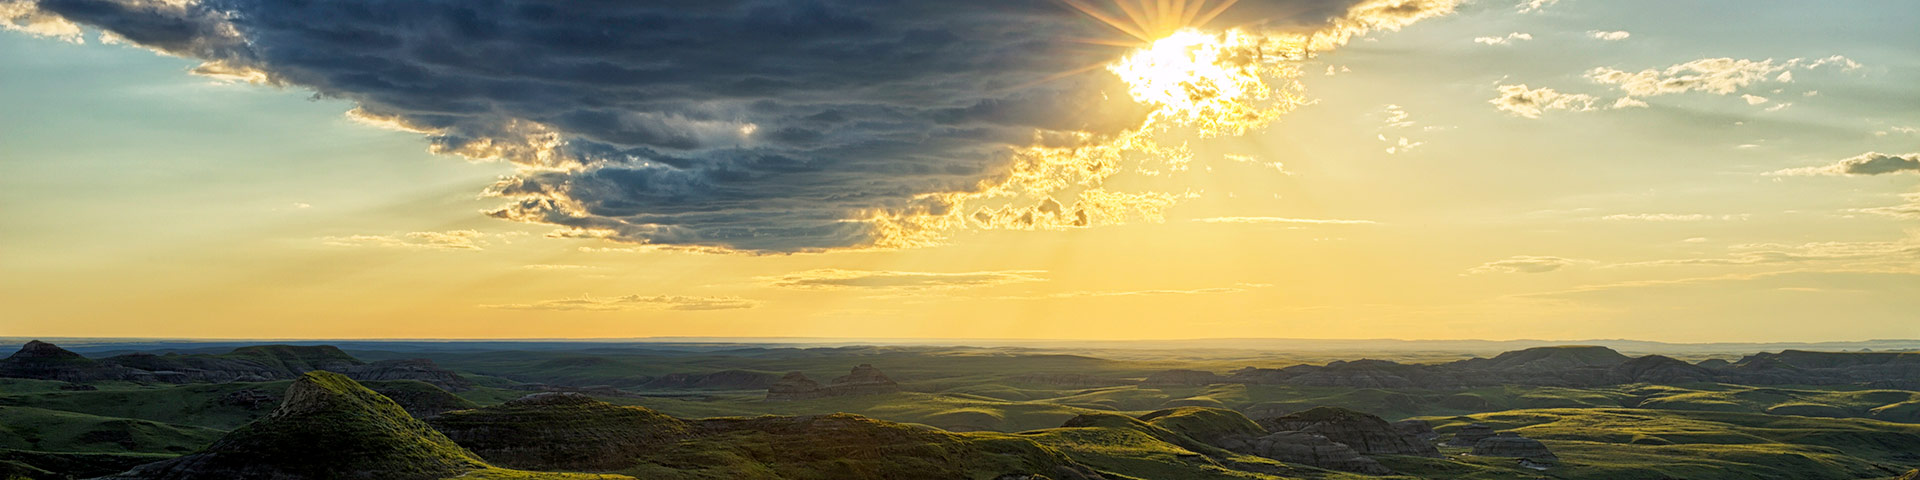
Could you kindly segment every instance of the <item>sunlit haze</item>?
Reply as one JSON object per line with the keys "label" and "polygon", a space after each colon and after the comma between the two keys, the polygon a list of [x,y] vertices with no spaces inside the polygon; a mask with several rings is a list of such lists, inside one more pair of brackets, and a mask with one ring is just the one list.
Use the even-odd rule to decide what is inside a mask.
{"label": "sunlit haze", "polygon": [[1160,340],[1205,338],[1630,339],[1676,342],[1845,341],[1920,337],[1920,33],[1920,5],[1910,1],[1368,0],[857,2],[670,2],[587,13],[570,6],[405,8],[374,16],[335,2],[211,2],[195,0],[0,0],[0,337],[134,337],[271,339],[756,337]]}

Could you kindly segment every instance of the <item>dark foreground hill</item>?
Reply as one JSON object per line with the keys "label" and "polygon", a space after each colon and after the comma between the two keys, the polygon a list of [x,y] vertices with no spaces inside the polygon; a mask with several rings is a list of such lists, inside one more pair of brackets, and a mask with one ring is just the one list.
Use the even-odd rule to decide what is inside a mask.
{"label": "dark foreground hill", "polygon": [[141,466],[120,474],[102,477],[107,480],[230,479],[234,480],[327,479],[435,480],[494,470],[484,461],[405,412],[399,405],[341,375],[317,371],[308,373],[288,388],[284,399],[271,415],[233,431],[200,452]]}

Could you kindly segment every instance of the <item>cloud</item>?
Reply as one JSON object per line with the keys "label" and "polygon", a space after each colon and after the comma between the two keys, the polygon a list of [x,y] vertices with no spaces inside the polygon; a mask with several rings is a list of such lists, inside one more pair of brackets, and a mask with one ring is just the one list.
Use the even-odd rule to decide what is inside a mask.
{"label": "cloud", "polygon": [[945,2],[674,0],[631,2],[380,0],[349,2],[254,0],[0,0],[0,24],[59,35],[80,23],[147,49],[200,61],[195,73],[313,91],[316,97],[349,101],[356,121],[425,135],[431,152],[512,163],[517,171],[486,190],[506,204],[487,213],[499,219],[549,225],[618,242],[756,252],[786,252],[927,245],[958,228],[1058,229],[1157,218],[1178,196],[1159,192],[1115,192],[1102,189],[1107,177],[1144,158],[1170,158],[1144,134],[1150,121],[1225,136],[1261,125],[1302,102],[1294,81],[1310,52],[1323,53],[1369,31],[1391,30],[1452,11],[1458,0],[1290,0],[1236,3],[1227,14],[1241,29],[1213,37],[1238,89],[1230,93],[1194,82],[1165,82],[1163,90],[1207,107],[1186,112],[1143,100],[1136,85],[1097,67],[1120,59],[1128,49],[1093,46],[1075,39],[1115,37],[1113,32],[1052,1],[1012,0]]}
{"label": "cloud", "polygon": [[522,310],[581,311],[662,310],[691,311],[704,311],[754,308],[760,305],[758,301],[736,297],[706,297],[659,295],[652,296],[630,295],[617,297],[588,297],[540,301],[522,304],[500,304],[478,305],[483,308]]}
{"label": "cloud", "polygon": [[1520,13],[1532,13],[1540,11],[1547,7],[1557,3],[1561,0],[1521,0],[1515,9]]}
{"label": "cloud", "polygon": [[[1766,82],[1788,83],[1792,81],[1792,70],[1808,70],[1834,65],[1850,70],[1860,68],[1860,64],[1840,55],[1812,60],[1796,58],[1779,63],[1771,59],[1757,60],[1725,58],[1707,58],[1670,66],[1664,69],[1647,69],[1636,72],[1629,72],[1606,67],[1599,67],[1588,71],[1585,76],[1596,83],[1611,85],[1630,96],[1643,97],[1694,92],[1729,95],[1754,84]],[[1750,97],[1747,102],[1755,104],[1765,102],[1755,102]]]}
{"label": "cloud", "polygon": [[1603,31],[1595,30],[1588,32],[1591,37],[1604,41],[1619,41],[1627,39],[1631,36],[1630,32],[1624,31]]}
{"label": "cloud", "polygon": [[1905,265],[1910,267],[1920,260],[1920,236],[1901,240],[1865,242],[1816,242],[1796,244],[1770,243],[1737,244],[1728,247],[1728,257],[1666,259],[1610,264],[1601,268],[1694,265],[1753,265],[1799,263],[1834,263],[1863,264],[1858,266],[1870,266],[1878,264]]}
{"label": "cloud", "polygon": [[550,271],[579,270],[601,270],[606,267],[585,265],[567,264],[529,264],[520,266],[523,269],[531,270]]}
{"label": "cloud", "polygon": [[1006,300],[1037,300],[1083,298],[1102,298],[1125,297],[1160,296],[1211,295],[1242,293],[1247,291],[1251,288],[1265,288],[1271,285],[1249,284],[1241,284],[1234,287],[1220,287],[1189,289],[1159,289],[1104,291],[1077,291],[1025,296],[1003,296],[994,298]]}
{"label": "cloud", "polygon": [[1193,221],[1205,223],[1238,224],[1285,224],[1308,225],[1373,225],[1378,223],[1370,220],[1293,218],[1281,217],[1210,217],[1197,219]]}
{"label": "cloud", "polygon": [[414,232],[392,235],[360,235],[323,237],[322,242],[329,246],[352,247],[374,247],[431,250],[482,250],[487,243],[483,239],[489,235],[473,230],[454,230],[443,232]]}
{"label": "cloud", "polygon": [[1515,32],[1502,37],[1496,37],[1492,36],[1486,37],[1478,37],[1473,39],[1474,42],[1489,45],[1508,45],[1517,41],[1528,41],[1533,39],[1532,35],[1527,33]]}
{"label": "cloud", "polygon": [[1589,263],[1588,261],[1546,256],[1516,256],[1505,259],[1486,263],[1467,270],[1468,274],[1503,273],[1544,273],[1558,270],[1569,265],[1584,263]]}
{"label": "cloud", "polygon": [[[1417,141],[1411,138],[1404,136],[1403,132],[1413,129],[1418,124],[1411,119],[1411,114],[1399,105],[1390,104],[1383,107],[1384,123],[1377,135],[1378,139],[1387,145],[1386,154],[1397,154],[1406,153],[1418,147],[1425,145],[1425,141]],[[1442,127],[1428,126],[1419,130],[1429,132],[1443,129]]]}
{"label": "cloud", "polygon": [[1830,165],[1784,169],[1766,173],[1769,176],[1858,176],[1909,173],[1920,173],[1920,153],[1910,153],[1902,155],[1868,152],[1842,160]]}
{"label": "cloud", "polygon": [[31,2],[26,0],[0,0],[0,30],[15,31],[37,36],[50,37],[77,44],[85,43],[82,27],[59,16],[40,11]]}
{"label": "cloud", "polygon": [[1857,212],[1888,216],[1906,219],[1920,219],[1920,193],[1907,193],[1900,196],[1906,202],[1898,205],[1855,209],[1851,210]]}
{"label": "cloud", "polygon": [[945,273],[827,269],[820,269],[760,278],[773,286],[809,289],[889,289],[912,290],[965,288],[1045,281],[1041,276],[1045,271],[1027,270]]}
{"label": "cloud", "polygon": [[1545,111],[1556,110],[1565,110],[1578,112],[1596,110],[1599,99],[1591,95],[1563,93],[1550,88],[1529,89],[1524,83],[1517,85],[1501,85],[1496,88],[1500,96],[1488,101],[1500,110],[1519,117],[1538,119]]}
{"label": "cloud", "polygon": [[[1581,112],[1608,109],[1643,108],[1648,106],[1645,97],[1697,92],[1719,95],[1733,95],[1750,86],[1762,83],[1791,83],[1794,70],[1811,70],[1831,66],[1849,70],[1861,68],[1861,64],[1838,55],[1819,59],[1794,58],[1784,61],[1723,58],[1707,58],[1670,66],[1664,69],[1648,69],[1632,72],[1605,67],[1597,67],[1586,72],[1585,77],[1595,83],[1611,86],[1625,95],[1603,108],[1597,96],[1581,93],[1564,93],[1551,88],[1529,89],[1526,84],[1498,86],[1499,96],[1490,101],[1499,110],[1527,118],[1539,118],[1544,111],[1563,110]],[[1771,100],[1758,95],[1740,94],[1748,105],[1767,104]],[[1787,108],[1791,103],[1782,102],[1765,109],[1770,112]]]}
{"label": "cloud", "polygon": [[1617,214],[1600,217],[1604,220],[1619,221],[1681,222],[1691,222],[1715,220],[1744,220],[1748,218],[1748,214],[1730,214],[1720,215],[1698,214],[1650,213],[1642,214]]}

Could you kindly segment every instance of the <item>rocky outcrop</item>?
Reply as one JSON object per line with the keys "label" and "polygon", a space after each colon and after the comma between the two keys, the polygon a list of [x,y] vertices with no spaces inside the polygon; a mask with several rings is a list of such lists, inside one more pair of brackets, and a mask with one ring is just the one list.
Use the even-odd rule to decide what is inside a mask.
{"label": "rocky outcrop", "polygon": [[381,360],[371,364],[346,366],[334,371],[344,374],[358,381],[414,380],[428,383],[447,391],[456,392],[473,389],[473,383],[456,373],[441,368],[430,359]]}
{"label": "rocky outcrop", "polygon": [[1201,386],[1224,382],[1224,378],[1210,372],[1191,370],[1178,369],[1152,373],[1141,382],[1142,385],[1157,386]]}
{"label": "rocky outcrop", "polygon": [[1549,451],[1547,447],[1539,441],[1523,437],[1511,432],[1502,432],[1493,436],[1482,439],[1476,442],[1471,452],[1472,455],[1481,456],[1513,458],[1525,459],[1537,463],[1553,463],[1558,461],[1557,457]]}
{"label": "rocky outcrop", "polygon": [[120,380],[137,380],[142,377],[141,372],[122,367],[104,364],[49,343],[33,340],[24,345],[19,351],[0,361],[0,377],[40,379],[73,382],[86,382]]}
{"label": "rocky outcrop", "polygon": [[801,372],[796,371],[787,374],[773,384],[768,387],[767,401],[790,401],[814,399],[827,397],[827,393],[820,385]]}
{"label": "rocky outcrop", "polygon": [[870,364],[861,364],[852,369],[850,374],[833,379],[827,388],[831,396],[867,395],[894,393],[901,391],[899,385]]}
{"label": "rocky outcrop", "polygon": [[258,410],[271,407],[278,401],[278,397],[262,390],[249,388],[235,391],[221,397],[217,402],[222,405],[233,406],[253,410]]}
{"label": "rocky outcrop", "polygon": [[822,386],[799,371],[789,373],[768,387],[767,401],[792,401],[831,397],[895,393],[901,391],[897,383],[869,364],[858,365],[847,375],[835,378],[829,384]]}
{"label": "rocky outcrop", "polygon": [[1446,444],[1452,446],[1473,447],[1481,440],[1494,436],[1495,432],[1492,427],[1484,424],[1474,423],[1462,427]]}
{"label": "rocky outcrop", "polygon": [[399,405],[341,375],[327,372],[310,372],[289,386],[279,407],[268,416],[233,431],[201,452],[137,467],[124,473],[103,478],[110,480],[157,480],[213,478],[240,480],[274,480],[299,478],[429,480],[453,477],[488,466],[432,428],[408,415]]}
{"label": "rocky outcrop", "polygon": [[704,374],[682,373],[669,374],[652,379],[639,387],[645,389],[689,389],[740,390],[763,389],[768,388],[782,377],[771,373],[740,370],[726,370]]}
{"label": "rocky outcrop", "polygon": [[1395,422],[1391,424],[1395,431],[1403,435],[1412,437],[1424,443],[1429,443],[1438,438],[1439,434],[1435,432],[1430,423],[1424,420],[1411,419]]}
{"label": "rocky outcrop", "polygon": [[1415,436],[1403,434],[1382,418],[1364,413],[1337,407],[1317,407],[1305,411],[1279,417],[1260,419],[1259,424],[1272,432],[1295,431],[1322,435],[1333,441],[1348,445],[1363,454],[1409,455],[1431,457],[1440,457],[1438,450],[1432,445],[1420,440]]}
{"label": "rocky outcrop", "polygon": [[1374,475],[1388,474],[1393,472],[1375,460],[1364,456],[1348,445],[1334,441],[1321,434],[1294,431],[1274,433],[1251,440],[1236,451],[1290,463],[1295,463],[1336,470]]}

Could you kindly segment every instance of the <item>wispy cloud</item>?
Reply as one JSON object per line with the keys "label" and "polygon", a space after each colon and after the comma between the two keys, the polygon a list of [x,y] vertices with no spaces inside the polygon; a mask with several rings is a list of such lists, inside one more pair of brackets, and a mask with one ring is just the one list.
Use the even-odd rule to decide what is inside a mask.
{"label": "wispy cloud", "polygon": [[1167,296],[1198,295],[1212,295],[1242,293],[1254,288],[1263,288],[1272,286],[1263,284],[1247,284],[1243,283],[1232,287],[1219,287],[1187,289],[1101,290],[1063,292],[1047,294],[1016,296],[1003,296],[994,298],[1006,300],[1031,300],[1054,299],[1118,297]]}
{"label": "wispy cloud", "polygon": [[1215,217],[1195,219],[1194,221],[1205,223],[1240,224],[1287,224],[1310,225],[1373,225],[1379,223],[1370,220],[1334,219],[1291,218],[1285,217],[1246,217]]}
{"label": "wispy cloud", "polygon": [[1920,193],[1908,193],[1899,195],[1906,203],[1895,205],[1854,209],[1850,211],[1888,216],[1907,219],[1920,219]]}
{"label": "wispy cloud", "polygon": [[819,269],[760,278],[770,285],[778,287],[813,289],[887,289],[910,290],[964,288],[1044,281],[1042,270],[1021,270],[948,273],[827,269]]}
{"label": "wispy cloud", "polygon": [[1604,220],[1615,221],[1681,222],[1694,222],[1716,220],[1745,220],[1751,217],[1747,214],[1724,214],[1720,215],[1702,214],[1650,213],[1640,213],[1638,214],[1616,214],[1599,217]]}
{"label": "wispy cloud", "polygon": [[1591,261],[1549,256],[1515,256],[1506,259],[1489,262],[1466,270],[1470,274],[1507,273],[1543,273],[1555,271],[1573,264],[1592,263]]}
{"label": "wispy cloud", "polygon": [[1472,40],[1476,43],[1488,45],[1508,45],[1515,42],[1532,40],[1533,36],[1527,33],[1517,32],[1502,36],[1493,36],[1477,37]]}
{"label": "wispy cloud", "polygon": [[540,301],[531,303],[479,305],[484,308],[523,310],[580,311],[610,311],[651,309],[656,310],[701,311],[755,308],[759,305],[758,301],[737,297],[709,297],[658,295],[652,296],[630,295],[615,297],[587,297]]}
{"label": "wispy cloud", "polygon": [[358,235],[325,237],[321,240],[325,245],[344,247],[371,247],[428,250],[481,250],[487,244],[484,239],[489,235],[473,230],[454,230],[443,232],[414,232],[391,235]]}
{"label": "wispy cloud", "polygon": [[1631,36],[1630,32],[1624,31],[1606,31],[1594,30],[1588,32],[1591,37],[1604,41],[1619,41],[1627,39]]}
{"label": "wispy cloud", "polygon": [[1785,169],[1769,172],[1764,175],[1771,176],[1859,176],[1906,173],[1920,173],[1920,153],[1910,153],[1901,155],[1868,152],[1828,165]]}

